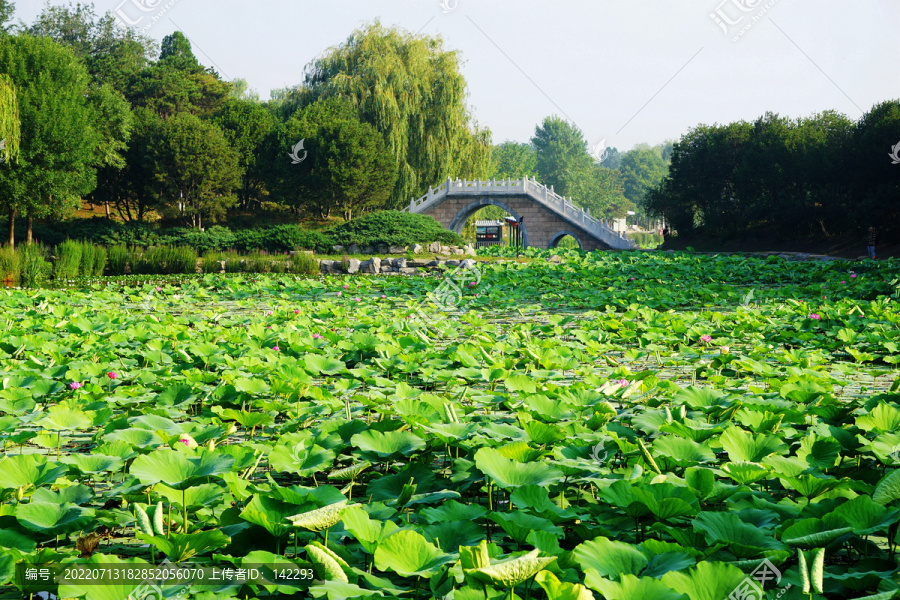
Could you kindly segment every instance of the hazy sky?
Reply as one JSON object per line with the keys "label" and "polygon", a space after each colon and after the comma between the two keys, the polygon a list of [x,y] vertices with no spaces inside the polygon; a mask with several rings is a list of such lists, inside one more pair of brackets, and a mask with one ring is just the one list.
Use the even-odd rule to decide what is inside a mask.
{"label": "hazy sky", "polygon": [[[768,110],[796,118],[832,108],[856,119],[878,101],[900,98],[900,3],[895,0],[557,0],[94,0],[97,12],[117,11],[157,40],[179,28],[193,42],[195,54],[205,65],[214,66],[225,79],[244,78],[266,99],[270,89],[301,83],[304,66],[329,47],[343,42],[356,27],[379,17],[382,23],[445,38],[447,47],[462,52],[472,108],[480,124],[491,128],[495,144],[505,140],[528,141],[541,119],[554,113],[574,121],[593,148],[602,142],[625,151],[641,141],[653,144],[679,137],[694,125],[754,119]],[[43,7],[43,0],[17,0],[17,17],[30,23]]]}

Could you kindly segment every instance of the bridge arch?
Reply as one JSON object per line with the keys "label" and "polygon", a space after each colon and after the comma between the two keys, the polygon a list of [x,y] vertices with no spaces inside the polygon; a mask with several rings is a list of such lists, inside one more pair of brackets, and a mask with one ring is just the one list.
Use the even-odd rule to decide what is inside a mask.
{"label": "bridge arch", "polygon": [[578,243],[579,249],[583,250],[584,248],[581,240],[574,232],[563,230],[561,230],[551,236],[548,246],[548,249],[553,249],[557,247],[562,238],[569,236],[571,237]]}
{"label": "bridge arch", "polygon": [[523,248],[529,247],[528,238],[527,226],[521,222],[521,215],[505,203],[493,198],[482,198],[469,204],[460,210],[454,217],[448,227],[448,229],[458,234],[462,232],[463,227],[468,219],[477,211],[487,206],[497,206],[515,218],[521,224]]}

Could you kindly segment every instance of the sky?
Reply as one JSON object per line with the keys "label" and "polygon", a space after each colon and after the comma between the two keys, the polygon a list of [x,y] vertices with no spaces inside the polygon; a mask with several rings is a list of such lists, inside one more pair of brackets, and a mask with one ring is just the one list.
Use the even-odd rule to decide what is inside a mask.
{"label": "sky", "polygon": [[[889,0],[567,0],[207,0],[93,0],[98,13],[110,11],[158,41],[178,29],[192,41],[196,56],[226,79],[243,78],[266,100],[271,89],[301,84],[305,65],[328,49],[345,41],[352,31],[373,20],[444,39],[446,47],[461,52],[469,93],[468,103],[479,124],[490,129],[494,143],[509,140],[527,142],[545,116],[558,115],[574,123],[583,133],[593,153],[612,146],[624,151],[639,143],[655,144],[677,139],[696,125],[752,120],[770,111],[787,117],[803,117],[833,109],[855,120],[878,102],[900,98],[900,2]],[[18,0],[16,18],[30,24],[42,9],[44,0]]]}

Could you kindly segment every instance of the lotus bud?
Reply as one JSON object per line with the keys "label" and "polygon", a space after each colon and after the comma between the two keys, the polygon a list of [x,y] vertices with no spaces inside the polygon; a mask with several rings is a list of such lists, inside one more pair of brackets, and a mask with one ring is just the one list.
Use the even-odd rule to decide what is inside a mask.
{"label": "lotus bud", "polygon": [[193,449],[198,447],[198,443],[191,436],[186,434],[182,434],[179,438],[178,442],[185,445],[188,449]]}
{"label": "lotus bud", "polygon": [[212,451],[216,450],[215,449],[215,441],[211,439],[210,439],[207,444],[207,450]]}
{"label": "lotus bud", "polygon": [[17,501],[21,501],[24,498],[25,486],[22,486],[17,489],[16,495]]}
{"label": "lotus bud", "polygon": [[231,435],[235,434],[237,430],[237,426],[236,424],[232,422],[228,427],[226,431],[226,435]]}
{"label": "lotus bud", "polygon": [[123,509],[127,509],[127,508],[129,504],[127,500],[128,499],[122,498],[121,507]]}

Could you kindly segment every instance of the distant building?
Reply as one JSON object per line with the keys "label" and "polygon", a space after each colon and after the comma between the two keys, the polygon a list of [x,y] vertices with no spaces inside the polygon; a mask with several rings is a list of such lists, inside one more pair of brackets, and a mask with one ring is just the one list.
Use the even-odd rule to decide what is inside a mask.
{"label": "distant building", "polygon": [[480,220],[475,222],[476,232],[476,248],[498,245],[502,245],[502,235],[503,221],[496,220]]}

